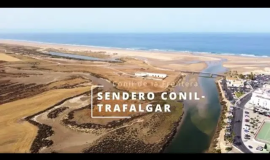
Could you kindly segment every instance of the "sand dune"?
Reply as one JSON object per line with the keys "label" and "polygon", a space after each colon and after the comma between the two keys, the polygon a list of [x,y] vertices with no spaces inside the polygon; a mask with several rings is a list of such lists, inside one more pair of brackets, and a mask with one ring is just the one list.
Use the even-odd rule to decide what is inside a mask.
{"label": "sand dune", "polygon": [[0,53],[0,61],[7,61],[11,62],[16,61],[20,61],[20,60],[16,58],[3,53]]}

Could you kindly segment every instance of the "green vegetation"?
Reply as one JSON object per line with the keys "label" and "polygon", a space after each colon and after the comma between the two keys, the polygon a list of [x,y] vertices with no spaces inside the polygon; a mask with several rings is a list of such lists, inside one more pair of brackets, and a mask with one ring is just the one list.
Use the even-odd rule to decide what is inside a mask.
{"label": "green vegetation", "polygon": [[217,149],[216,151],[215,149],[215,153],[221,153],[221,149]]}
{"label": "green vegetation", "polygon": [[243,75],[244,74],[240,74],[237,76],[241,79],[246,79],[255,80],[255,73],[254,75],[252,71],[249,75],[248,73],[247,76]]}
{"label": "green vegetation", "polygon": [[225,73],[227,76],[237,78],[238,74],[238,72],[236,71],[231,71],[233,70],[229,71]]}
{"label": "green vegetation", "polygon": [[248,79],[254,80],[255,78],[255,76],[252,71],[248,76]]}
{"label": "green vegetation", "polygon": [[232,147],[226,147],[225,151],[226,150],[227,151],[231,151],[232,149]]}
{"label": "green vegetation", "polygon": [[168,100],[164,102],[161,105],[163,106],[165,104],[169,104],[171,107],[171,111],[172,109],[173,114],[169,113],[166,115],[168,115],[166,119],[166,121],[170,122],[167,124],[171,124],[179,119],[179,118],[183,113],[184,112],[183,103],[172,100]]}
{"label": "green vegetation", "polygon": [[252,126],[251,127],[255,129],[257,129],[259,121],[257,118],[251,118],[250,124],[252,124]]}
{"label": "green vegetation", "polygon": [[227,140],[231,143],[232,143],[235,137],[235,133],[233,132],[231,136],[227,137],[226,140]]}
{"label": "green vegetation", "polygon": [[241,79],[245,79],[245,76],[242,74],[241,73],[238,77]]}
{"label": "green vegetation", "polygon": [[233,119],[233,116],[228,116],[228,119]]}
{"label": "green vegetation", "polygon": [[239,98],[243,95],[244,95],[244,92],[235,92],[236,97]]}

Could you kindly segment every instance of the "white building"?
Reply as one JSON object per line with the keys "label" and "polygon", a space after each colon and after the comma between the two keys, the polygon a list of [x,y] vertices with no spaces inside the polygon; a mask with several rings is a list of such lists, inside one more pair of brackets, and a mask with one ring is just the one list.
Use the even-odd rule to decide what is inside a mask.
{"label": "white building", "polygon": [[165,78],[168,76],[166,74],[154,73],[140,72],[139,73],[135,73],[135,76],[142,77],[150,77],[161,78]]}
{"label": "white building", "polygon": [[244,87],[244,81],[240,79],[234,78],[226,78],[226,83],[228,87]]}
{"label": "white building", "polygon": [[268,109],[270,110],[270,87],[269,85],[265,85],[264,87],[263,85],[263,88],[256,89],[252,94],[252,96],[250,102],[252,104],[256,106],[256,107]]}

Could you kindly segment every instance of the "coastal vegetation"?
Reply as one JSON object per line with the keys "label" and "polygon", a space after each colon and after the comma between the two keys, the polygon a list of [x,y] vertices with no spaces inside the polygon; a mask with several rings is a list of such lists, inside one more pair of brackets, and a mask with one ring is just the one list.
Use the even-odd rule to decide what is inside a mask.
{"label": "coastal vegetation", "polygon": [[253,72],[249,72],[251,73],[246,75],[241,74],[237,75],[240,77],[238,78],[245,79],[254,80],[255,78],[255,74]]}
{"label": "coastal vegetation", "polygon": [[245,79],[254,80],[255,78],[255,74],[253,72],[249,72],[251,73],[245,75],[241,73],[239,74],[237,70],[231,70],[227,72],[226,71],[225,75],[232,78],[236,78]]}
{"label": "coastal vegetation", "polygon": [[237,78],[238,74],[239,73],[235,70],[236,71],[230,70],[224,74],[227,76],[233,78]]}

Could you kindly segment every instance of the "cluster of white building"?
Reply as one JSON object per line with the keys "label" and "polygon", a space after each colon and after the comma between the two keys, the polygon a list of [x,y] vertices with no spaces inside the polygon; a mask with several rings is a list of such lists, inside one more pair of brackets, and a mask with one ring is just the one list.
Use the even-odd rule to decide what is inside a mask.
{"label": "cluster of white building", "polygon": [[257,89],[252,93],[252,97],[251,98],[250,103],[256,106],[256,107],[263,108],[270,111],[270,85],[265,85],[261,88]]}
{"label": "cluster of white building", "polygon": [[163,79],[167,77],[167,75],[166,74],[154,73],[143,72],[142,72],[135,73],[135,76],[140,77],[150,77],[159,78]]}
{"label": "cluster of white building", "polygon": [[228,87],[244,87],[244,83],[245,81],[240,79],[234,78],[226,78],[226,83]]}

